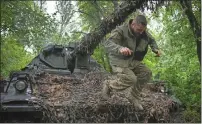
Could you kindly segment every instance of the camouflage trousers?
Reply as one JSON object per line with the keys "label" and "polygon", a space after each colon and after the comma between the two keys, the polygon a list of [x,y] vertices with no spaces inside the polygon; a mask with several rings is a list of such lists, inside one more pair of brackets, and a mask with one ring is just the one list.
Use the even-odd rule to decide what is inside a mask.
{"label": "camouflage trousers", "polygon": [[112,71],[116,74],[117,78],[116,80],[112,80],[108,82],[110,84],[108,84],[111,89],[116,91],[120,91],[124,90],[128,88],[130,88],[129,97],[132,95],[132,97],[138,98],[140,97],[140,93],[142,90],[142,89],[147,82],[149,82],[152,76],[152,73],[150,69],[143,64],[144,63],[138,62],[135,67],[131,69],[132,68],[125,68],[114,66],[112,66]]}

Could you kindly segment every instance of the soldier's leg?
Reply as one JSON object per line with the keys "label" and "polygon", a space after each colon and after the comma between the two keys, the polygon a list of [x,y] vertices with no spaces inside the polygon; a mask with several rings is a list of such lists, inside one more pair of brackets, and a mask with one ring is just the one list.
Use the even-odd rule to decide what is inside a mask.
{"label": "soldier's leg", "polygon": [[137,78],[132,70],[128,69],[129,68],[124,68],[113,66],[112,65],[112,70],[114,74],[114,76],[110,76],[108,80],[105,80],[103,85],[104,85],[103,87],[102,94],[105,99],[108,99],[110,95],[110,91],[112,90],[117,91],[121,91],[127,89],[125,88],[131,87],[134,83],[134,82],[136,83],[137,82]]}
{"label": "soldier's leg", "polygon": [[[117,78],[117,79],[110,80],[106,82],[105,83],[103,89],[103,96],[108,96],[104,98],[108,98],[109,93],[109,89],[117,91],[121,91],[126,89],[127,88],[132,87],[136,84],[137,80],[137,77],[132,70],[128,68],[125,68],[115,67],[113,65],[112,69],[115,74],[116,72]],[[139,101],[136,96],[137,95],[133,94],[130,93],[125,95],[128,95],[126,96],[129,100],[131,102],[135,105],[136,108],[142,110],[143,108],[139,102]]]}
{"label": "soldier's leg", "polygon": [[128,68],[124,68],[112,66],[112,69],[117,78],[114,81],[114,79],[109,82],[109,84],[110,88],[111,88],[116,91],[120,91],[125,90],[125,89],[130,87],[135,83],[137,82],[137,77],[132,70]]}
{"label": "soldier's leg", "polygon": [[151,70],[142,63],[141,63],[134,69],[133,70],[133,71],[137,77],[137,82],[135,87],[133,88],[137,88],[138,94],[139,92],[139,95],[142,90],[145,84],[149,82],[151,80],[152,74]]}
{"label": "soldier's leg", "polygon": [[131,70],[127,68],[123,68],[114,66],[112,66],[112,70],[114,74],[115,75],[113,75],[109,77],[108,78],[108,79],[103,82],[103,85],[102,94],[104,98],[104,99],[108,99],[110,97],[110,93],[112,90],[115,91],[120,91],[124,90],[129,87],[130,87],[135,83],[133,82],[137,82],[137,78]]}

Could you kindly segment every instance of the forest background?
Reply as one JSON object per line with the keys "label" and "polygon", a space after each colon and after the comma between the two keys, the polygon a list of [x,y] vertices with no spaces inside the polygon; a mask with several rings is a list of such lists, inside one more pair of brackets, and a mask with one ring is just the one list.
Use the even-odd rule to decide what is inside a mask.
{"label": "forest background", "polygon": [[[85,35],[93,30],[101,23],[103,19],[109,16],[111,12],[116,12],[119,8],[119,6],[122,1],[117,0],[107,1],[80,1],[7,1],[1,2],[1,64],[1,77],[6,78],[8,77],[10,72],[14,70],[19,70],[27,65],[40,51],[46,44],[61,44],[66,45],[70,42],[75,42],[80,40]],[[197,50],[201,44],[201,34],[197,34],[197,30],[201,30],[201,1],[196,0],[192,0],[190,6],[185,6],[180,2],[176,1],[172,1],[165,5],[163,4],[157,8],[153,7],[140,9],[128,16],[124,23],[138,14],[143,14],[147,17],[149,25],[147,29],[151,32],[162,52],[162,57],[153,57],[156,55],[149,50],[143,62],[153,71],[153,80],[165,80],[167,86],[171,91],[173,95],[179,98],[185,108],[184,114],[184,119],[188,122],[201,122],[201,72],[200,61]],[[107,54],[101,42],[93,52],[92,57],[108,71],[111,72]],[[48,14],[47,10],[50,2],[54,2],[55,8],[51,8],[53,12]],[[103,41],[109,37],[110,33],[103,38]],[[192,15],[192,16],[186,11],[188,8]],[[153,5],[151,1],[147,3],[152,6]]]}

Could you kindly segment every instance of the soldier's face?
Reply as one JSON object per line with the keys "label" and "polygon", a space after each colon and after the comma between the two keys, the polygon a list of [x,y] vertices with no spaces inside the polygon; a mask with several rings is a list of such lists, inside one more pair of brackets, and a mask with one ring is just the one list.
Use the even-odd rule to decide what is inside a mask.
{"label": "soldier's face", "polygon": [[146,26],[142,25],[143,24],[138,24],[134,22],[131,24],[132,29],[137,35],[141,35],[146,29]]}

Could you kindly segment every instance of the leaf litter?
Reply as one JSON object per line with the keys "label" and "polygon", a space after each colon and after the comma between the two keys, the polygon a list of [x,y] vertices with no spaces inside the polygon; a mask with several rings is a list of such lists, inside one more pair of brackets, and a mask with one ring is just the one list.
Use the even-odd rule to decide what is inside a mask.
{"label": "leaf litter", "polygon": [[107,100],[103,100],[101,93],[104,80],[112,79],[113,75],[103,71],[91,71],[85,74],[78,73],[74,73],[70,75],[61,76],[52,74],[44,74],[39,77],[36,81],[37,87],[35,87],[35,94],[38,99],[37,105],[38,104],[42,107],[43,117],[43,122],[56,123],[114,123],[130,123],[145,122],[143,123],[152,122],[172,122],[171,113],[177,109],[177,103],[173,101],[170,97],[161,91],[162,86],[160,85],[150,83],[145,86],[142,91],[144,95],[141,101],[144,108],[144,110],[142,111],[135,110],[132,104],[126,99],[125,95],[128,91],[127,89],[123,92],[112,92],[112,96]]}

